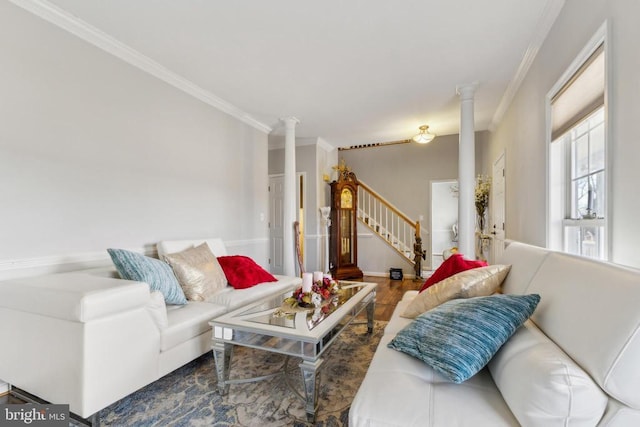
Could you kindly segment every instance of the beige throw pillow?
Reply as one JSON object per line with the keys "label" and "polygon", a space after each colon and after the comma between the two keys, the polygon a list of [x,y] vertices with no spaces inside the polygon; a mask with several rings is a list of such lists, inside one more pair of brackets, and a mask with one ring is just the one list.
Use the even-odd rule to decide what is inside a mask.
{"label": "beige throw pillow", "polygon": [[204,243],[196,247],[190,248],[178,253],[168,254],[164,256],[165,261],[171,266],[178,281],[182,288],[187,299],[194,301],[209,301],[211,297],[227,286],[227,279],[216,257],[211,251],[206,243]]}
{"label": "beige throw pillow", "polygon": [[490,266],[471,269],[454,275],[437,283],[418,294],[401,315],[402,317],[413,318],[449,300],[459,298],[468,298],[482,296],[488,296],[496,292],[505,278],[510,269],[511,265],[490,265]]}

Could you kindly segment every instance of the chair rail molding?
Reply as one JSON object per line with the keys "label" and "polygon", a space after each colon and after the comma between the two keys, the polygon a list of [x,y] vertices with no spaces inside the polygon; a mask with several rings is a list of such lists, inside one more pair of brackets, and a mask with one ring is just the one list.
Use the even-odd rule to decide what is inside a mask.
{"label": "chair rail molding", "polygon": [[[100,251],[96,251],[64,254],[27,258],[0,260],[0,280],[14,278],[66,272],[99,267],[105,267],[112,265],[110,257],[106,250]],[[153,257],[158,256],[154,245],[145,247],[131,248],[124,248],[124,249]]]}
{"label": "chair rail molding", "polygon": [[[44,274],[60,273],[102,267],[109,267],[113,265],[105,247],[105,250],[52,255],[37,257],[0,260],[0,280]],[[230,253],[244,254],[253,258],[259,263],[264,263],[265,252],[268,245],[269,239],[265,237],[252,239],[230,240],[224,242]],[[157,251],[154,243],[140,247],[131,247],[123,249],[142,254],[146,256],[157,258]]]}

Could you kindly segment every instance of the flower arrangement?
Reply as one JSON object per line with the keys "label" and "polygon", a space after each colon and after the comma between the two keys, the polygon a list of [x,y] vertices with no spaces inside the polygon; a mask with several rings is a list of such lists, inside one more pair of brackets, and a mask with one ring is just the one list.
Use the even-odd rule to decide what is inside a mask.
{"label": "flower arrangement", "polygon": [[294,307],[296,306],[305,307],[320,307],[323,303],[323,301],[327,300],[338,293],[339,289],[338,283],[328,276],[326,276],[319,280],[313,283],[309,292],[303,292],[303,287],[298,288],[293,292],[292,296],[285,299],[284,302]]}
{"label": "flower arrangement", "polygon": [[476,182],[475,193],[475,204],[476,210],[478,217],[478,226],[480,233],[484,232],[485,213],[489,203],[489,195],[491,187],[491,178],[485,175],[478,175]]}

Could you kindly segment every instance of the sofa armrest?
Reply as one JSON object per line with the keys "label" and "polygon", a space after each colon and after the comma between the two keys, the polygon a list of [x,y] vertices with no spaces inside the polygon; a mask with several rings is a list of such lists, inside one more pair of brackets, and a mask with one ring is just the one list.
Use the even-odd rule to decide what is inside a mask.
{"label": "sofa armrest", "polygon": [[13,310],[31,313],[54,318],[78,322],[86,322],[103,317],[145,306],[149,303],[150,297],[149,286],[145,283],[78,273],[65,273],[7,280],[0,282],[0,306]]}
{"label": "sofa armrest", "polygon": [[158,378],[160,343],[160,332],[153,312],[153,301],[147,284],[81,273],[66,273],[11,280],[0,282],[0,322],[7,327],[0,328],[0,342],[7,344],[0,353],[0,378],[49,402],[70,405],[71,412],[87,417]]}

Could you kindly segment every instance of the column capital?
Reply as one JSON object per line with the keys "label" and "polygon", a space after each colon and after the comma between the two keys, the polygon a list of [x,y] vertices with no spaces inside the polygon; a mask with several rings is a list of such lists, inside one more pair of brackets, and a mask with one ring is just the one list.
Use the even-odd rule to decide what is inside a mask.
{"label": "column capital", "polygon": [[300,121],[298,118],[297,118],[293,116],[286,116],[288,117],[284,117],[280,118],[281,121],[285,123],[285,125],[288,129],[290,127],[294,127],[301,122]]}
{"label": "column capital", "polygon": [[459,95],[462,100],[466,100],[473,99],[476,90],[479,85],[478,81],[468,84],[456,85],[456,94]]}

